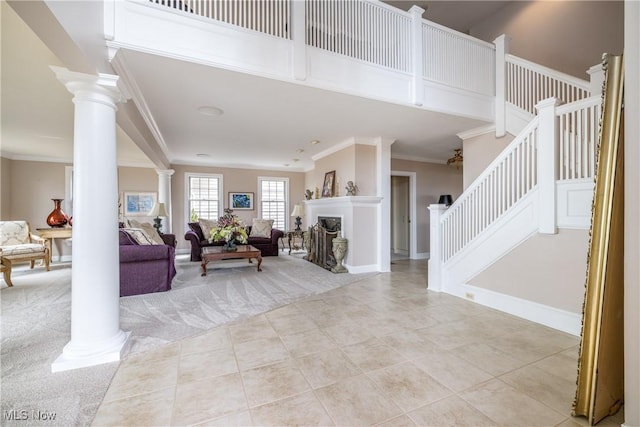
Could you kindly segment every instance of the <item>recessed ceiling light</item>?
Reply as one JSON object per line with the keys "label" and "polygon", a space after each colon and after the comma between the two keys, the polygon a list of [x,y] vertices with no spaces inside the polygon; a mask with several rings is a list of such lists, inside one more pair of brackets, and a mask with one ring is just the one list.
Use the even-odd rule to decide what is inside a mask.
{"label": "recessed ceiling light", "polygon": [[198,112],[199,112],[204,115],[211,116],[219,116],[223,114],[224,112],[223,110],[217,107],[211,106],[202,106],[198,108]]}
{"label": "recessed ceiling light", "polygon": [[297,162],[301,159],[295,158],[291,160],[295,161],[293,162]]}
{"label": "recessed ceiling light", "polygon": [[300,149],[297,150],[297,153],[301,154],[302,153],[306,150],[300,148]]}
{"label": "recessed ceiling light", "polygon": [[198,157],[205,158],[207,157],[210,157],[210,155],[205,153],[199,153],[195,155]]}
{"label": "recessed ceiling light", "polygon": [[311,143],[313,145],[319,144],[321,142],[318,140],[312,140]]}
{"label": "recessed ceiling light", "polygon": [[291,165],[289,163],[285,163],[284,166],[287,167]]}

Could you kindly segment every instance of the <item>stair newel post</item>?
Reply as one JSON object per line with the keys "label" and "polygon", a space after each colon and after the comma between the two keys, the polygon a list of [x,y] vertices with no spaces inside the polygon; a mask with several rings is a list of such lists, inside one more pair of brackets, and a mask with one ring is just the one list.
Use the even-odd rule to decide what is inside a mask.
{"label": "stair newel post", "polygon": [[559,133],[558,118],[556,114],[556,108],[561,102],[555,98],[549,98],[539,102],[536,106],[538,113],[539,120],[537,144],[538,148],[538,161],[537,166],[539,194],[539,232],[545,234],[557,234],[557,228],[556,181],[558,177],[559,165]]}
{"label": "stair newel post", "polygon": [[590,77],[590,82],[589,87],[591,96],[599,96],[602,94],[605,77],[605,72],[602,64],[597,64],[587,69],[587,73]]}
{"label": "stair newel post", "polygon": [[[409,10],[411,17],[412,66],[413,78],[413,103],[419,106],[423,105],[424,99],[423,66],[423,61],[424,51],[422,33],[422,16],[426,10],[414,4]],[[446,51],[441,54],[445,55]]]}
{"label": "stair newel post", "polygon": [[306,45],[305,37],[306,19],[305,13],[306,1],[290,1],[291,9],[291,17],[290,17],[292,29],[291,36],[293,43],[293,75],[296,80],[306,80],[307,74]]}
{"label": "stair newel post", "polygon": [[430,255],[428,263],[428,281],[427,286],[429,290],[441,292],[442,290],[442,269],[443,259],[442,254],[443,240],[442,229],[440,225],[442,216],[448,207],[443,204],[431,204],[428,208],[430,212]]}
{"label": "stair newel post", "polygon": [[495,70],[496,74],[495,85],[495,119],[496,137],[503,137],[506,133],[506,109],[507,79],[507,63],[506,58],[509,53],[510,37],[503,34],[494,40],[495,48]]}

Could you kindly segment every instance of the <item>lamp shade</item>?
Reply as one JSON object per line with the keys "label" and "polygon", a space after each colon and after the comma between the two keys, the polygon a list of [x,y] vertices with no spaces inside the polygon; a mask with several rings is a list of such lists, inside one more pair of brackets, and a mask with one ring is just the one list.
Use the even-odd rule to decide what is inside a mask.
{"label": "lamp shade", "polygon": [[452,203],[452,196],[448,194],[444,195],[440,195],[439,197],[438,204],[443,204],[447,206],[450,206]]}
{"label": "lamp shade", "polygon": [[291,213],[291,217],[300,217],[305,216],[302,214],[304,214],[302,206],[298,204],[295,204],[293,210]]}
{"label": "lamp shade", "polygon": [[167,213],[165,208],[165,204],[160,202],[156,202],[158,203],[155,203],[152,209],[148,214],[149,216],[158,217],[168,217],[168,213]]}

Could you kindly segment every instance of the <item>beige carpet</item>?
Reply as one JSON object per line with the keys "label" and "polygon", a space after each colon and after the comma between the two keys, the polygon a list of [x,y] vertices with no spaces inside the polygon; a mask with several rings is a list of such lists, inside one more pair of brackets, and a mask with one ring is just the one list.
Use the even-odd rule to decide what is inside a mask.
{"label": "beige carpet", "polygon": [[[17,268],[12,277],[15,286],[9,289],[2,283],[1,300],[1,382],[0,395],[2,415],[1,425],[49,425],[82,426],[90,424],[116,370],[118,363],[52,374],[49,368],[70,338],[70,307],[71,269],[68,265],[54,265],[50,273],[39,269]],[[207,277],[200,277],[199,263],[190,263],[185,256],[179,256],[176,265],[178,273],[169,292],[121,298],[121,326],[124,331],[132,331],[129,350],[133,353],[138,352],[194,335],[227,322],[268,311],[285,304],[357,281],[370,275],[333,274],[301,259],[302,254],[264,258],[261,273],[244,261],[232,261],[222,264],[210,264]],[[56,414],[53,422],[36,419],[39,411]]]}

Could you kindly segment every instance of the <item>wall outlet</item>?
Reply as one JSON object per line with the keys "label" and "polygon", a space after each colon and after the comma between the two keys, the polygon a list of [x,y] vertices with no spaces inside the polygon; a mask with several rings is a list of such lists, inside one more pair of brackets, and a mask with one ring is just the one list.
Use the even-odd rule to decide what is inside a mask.
{"label": "wall outlet", "polygon": [[474,294],[470,292],[466,292],[465,295],[466,298],[470,300],[474,300],[475,299],[475,295]]}

